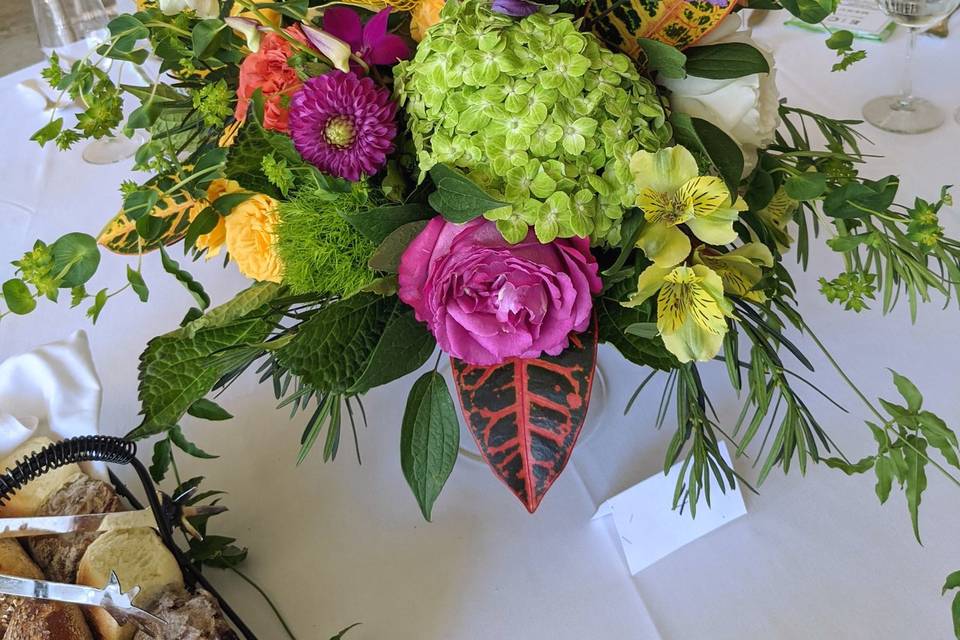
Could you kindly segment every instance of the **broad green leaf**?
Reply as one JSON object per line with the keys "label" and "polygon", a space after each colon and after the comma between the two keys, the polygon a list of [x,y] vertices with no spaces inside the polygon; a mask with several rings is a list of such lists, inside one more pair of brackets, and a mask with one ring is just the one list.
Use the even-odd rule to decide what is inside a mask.
{"label": "broad green leaf", "polygon": [[278,360],[294,374],[302,377],[304,381],[319,391],[344,394],[362,377],[397,302],[397,298],[385,298],[372,293],[359,293],[331,304],[317,312],[300,326],[294,339],[275,354]]}
{"label": "broad green leaf", "polygon": [[921,394],[915,385],[907,378],[896,372],[891,369],[890,371],[893,376],[894,383],[901,395],[907,403],[908,410],[912,413],[916,413],[920,411],[923,399]]}
{"label": "broad green leaf", "polygon": [[398,302],[393,309],[392,315],[368,360],[364,371],[348,391],[353,394],[359,394],[397,379],[414,371],[424,364],[436,348],[435,340],[424,324],[417,321],[412,310],[402,303]]}
{"label": "broad green leaf", "polygon": [[362,234],[375,243],[380,244],[394,231],[398,228],[409,223],[432,218],[435,214],[426,204],[416,203],[381,207],[356,213],[341,213],[342,217]]}
{"label": "broad green leaf", "polygon": [[78,232],[74,232],[64,235],[52,244],[50,248],[54,261],[53,273],[60,277],[59,288],[72,288],[86,283],[95,274],[100,262],[100,253],[96,240],[90,235]]}
{"label": "broad green leaf", "polygon": [[656,317],[653,302],[632,308],[623,307],[620,303],[620,299],[625,298],[631,286],[635,287],[635,283],[627,282],[611,290],[606,296],[594,300],[599,322],[599,341],[611,343],[629,362],[666,371],[677,368],[678,364],[675,357],[666,349],[661,338],[646,338],[628,333],[626,328],[639,324],[656,322]]}
{"label": "broad green leaf", "polygon": [[160,194],[156,189],[150,188],[144,188],[128,194],[124,199],[123,204],[123,213],[131,220],[135,221],[151,212],[158,203]]}
{"label": "broad green leaf", "polygon": [[174,425],[169,431],[169,437],[172,443],[189,455],[201,459],[216,459],[218,456],[205,452],[196,445],[187,439],[178,425]]}
{"label": "broad green leaf", "polygon": [[149,469],[151,476],[156,483],[160,483],[164,478],[170,466],[172,459],[172,450],[170,438],[163,438],[154,444],[152,459],[152,463]]}
{"label": "broad green leaf", "polygon": [[230,214],[237,206],[250,199],[254,194],[250,192],[235,192],[222,195],[211,204],[221,215],[226,216]]}
{"label": "broad green leaf", "polygon": [[659,330],[655,322],[642,322],[640,323],[635,323],[628,326],[624,329],[624,332],[631,335],[646,339],[653,339],[659,336]]}
{"label": "broad green leaf", "polygon": [[863,458],[855,463],[851,463],[840,458],[832,457],[823,459],[823,461],[828,467],[841,470],[848,475],[853,475],[863,473],[873,468],[876,461],[875,456],[869,456]]}
{"label": "broad green leaf", "polygon": [[889,497],[892,487],[894,472],[894,467],[892,461],[887,457],[882,455],[878,455],[874,467],[875,473],[877,480],[875,487],[876,494],[881,504],[885,503]]}
{"label": "broad green leaf", "polygon": [[201,211],[191,223],[184,238],[184,247],[186,251],[194,247],[199,236],[213,231],[217,226],[222,217],[214,207],[208,206]]}
{"label": "broad green leaf", "polygon": [[129,52],[135,47],[138,40],[149,38],[149,31],[145,26],[136,16],[129,14],[124,14],[118,16],[110,21],[107,25],[113,40],[112,44],[114,48],[123,51]]}
{"label": "broad green leaf", "polygon": [[193,403],[187,410],[188,415],[202,419],[213,421],[220,421],[232,419],[233,415],[228,412],[215,402],[202,398]]}
{"label": "broad green leaf", "polygon": [[423,230],[429,222],[421,220],[402,225],[389,234],[373,253],[368,262],[371,269],[388,273],[398,273],[401,257],[408,246]]}
{"label": "broad green leaf", "polygon": [[137,220],[135,224],[135,228],[138,236],[144,241],[148,243],[156,241],[159,238],[167,231],[170,221],[165,218],[150,215],[146,215]]}
{"label": "broad green leaf", "polygon": [[915,536],[918,542],[922,544],[919,533],[918,518],[918,511],[923,493],[927,487],[927,480],[925,471],[927,442],[919,437],[910,435],[905,438],[909,445],[904,451],[904,456],[907,467],[905,487],[905,493]]}
{"label": "broad green leaf", "polygon": [[2,291],[5,303],[8,308],[12,313],[20,315],[28,314],[34,310],[37,304],[36,300],[29,290],[26,284],[21,280],[17,278],[13,278],[4,282],[2,286]]}
{"label": "broad green leaf", "polygon": [[437,188],[428,198],[431,207],[441,213],[445,219],[457,223],[465,223],[491,210],[506,206],[506,204],[491,197],[462,173],[445,164],[437,164],[430,171],[430,176]]}
{"label": "broad green leaf", "polygon": [[425,374],[415,382],[409,394],[403,418],[401,434],[401,466],[405,477],[416,498],[425,519],[430,522],[433,506],[453,468],[458,454],[460,430],[455,408],[445,380],[438,372],[432,371]]}
{"label": "broad green leaf", "polygon": [[744,161],[741,149],[725,132],[706,120],[691,117],[679,112],[673,112],[671,118],[677,142],[693,151],[698,151],[706,156],[723,179],[731,194],[736,194],[742,177]]}
{"label": "broad green leaf", "polygon": [[785,181],[784,185],[784,189],[787,195],[794,200],[803,201],[807,201],[815,199],[822,195],[825,191],[827,186],[826,181],[826,176],[822,174],[809,172],[805,172],[800,174],[792,176]]}
{"label": "broad green leaf", "polygon": [[[274,320],[266,306],[247,310],[245,299],[239,306],[246,313],[239,313],[230,308],[236,301],[225,304],[228,309],[218,314],[220,307],[193,322],[199,326],[192,327],[193,323],[151,340],[140,358],[139,393],[143,418],[142,424],[129,433],[128,437],[138,439],[167,430],[176,425],[188,408],[208,393],[228,368],[222,357],[244,346],[261,343],[274,327]],[[213,322],[209,317],[215,315],[219,322]]]}
{"label": "broad green leaf", "polygon": [[642,49],[646,57],[646,70],[658,73],[668,78],[683,78],[687,75],[685,71],[686,57],[678,48],[654,39],[644,38],[638,38],[637,42]]}
{"label": "broad green leaf", "polygon": [[230,33],[225,24],[222,20],[215,18],[202,20],[194,26],[192,33],[192,45],[194,57],[202,60],[213,56],[221,46],[226,35]]}
{"label": "broad green leaf", "polygon": [[198,330],[224,326],[241,319],[271,302],[284,290],[281,285],[269,282],[260,282],[252,285],[224,304],[212,309],[183,327],[174,334],[192,337]]}
{"label": "broad green leaf", "polygon": [[127,279],[132,288],[142,302],[147,302],[149,297],[149,290],[139,270],[135,270],[127,264]]}
{"label": "broad green leaf", "polygon": [[711,79],[726,79],[737,78],[749,75],[769,72],[769,65],[765,57],[757,48],[745,43],[732,42],[690,47],[685,50],[686,58],[686,71],[688,75]]}
{"label": "broad green leaf", "polygon": [[163,246],[160,246],[161,262],[163,269],[181,283],[191,294],[197,302],[201,309],[204,310],[209,307],[210,300],[203,287],[200,283],[195,280],[191,274],[180,268],[179,263],[170,257]]}

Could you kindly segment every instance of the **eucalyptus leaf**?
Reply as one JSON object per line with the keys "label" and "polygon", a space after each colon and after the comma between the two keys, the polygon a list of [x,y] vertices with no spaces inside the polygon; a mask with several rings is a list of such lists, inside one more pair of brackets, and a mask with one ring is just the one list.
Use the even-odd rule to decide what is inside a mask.
{"label": "eucalyptus leaf", "polygon": [[419,378],[412,387],[407,401],[402,423],[401,436],[401,466],[405,477],[416,498],[425,519],[430,522],[433,506],[454,467],[459,449],[460,428],[454,405],[444,377],[435,371],[430,371]]}
{"label": "eucalyptus leaf", "polygon": [[14,314],[23,315],[30,313],[35,309],[37,304],[36,300],[29,290],[26,284],[21,279],[13,278],[4,282],[2,286],[2,291],[5,303],[9,310]]}
{"label": "eucalyptus leaf", "polygon": [[96,240],[90,235],[78,232],[74,232],[62,236],[49,247],[54,261],[53,271],[59,278],[59,288],[72,288],[86,283],[95,273],[99,265],[101,257]]}

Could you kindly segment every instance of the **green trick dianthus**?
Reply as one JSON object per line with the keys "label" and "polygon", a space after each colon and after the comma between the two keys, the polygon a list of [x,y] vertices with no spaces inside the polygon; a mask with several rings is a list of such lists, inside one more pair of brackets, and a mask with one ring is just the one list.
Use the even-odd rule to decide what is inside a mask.
{"label": "green trick dianthus", "polygon": [[367,264],[376,247],[339,215],[360,213],[373,207],[365,185],[355,185],[350,193],[300,192],[292,200],[279,203],[279,223],[277,227],[277,249],[284,266],[284,281],[296,294],[317,293],[345,296],[352,294],[373,280],[375,276]]}
{"label": "green trick dianthus", "polygon": [[539,12],[520,20],[492,12],[485,0],[448,1],[440,23],[429,29],[412,60],[397,64],[395,92],[407,116],[422,178],[438,162],[456,166],[498,199],[511,205],[488,213],[508,241],[518,242],[532,225],[540,241],[547,242],[557,237],[589,236],[597,243],[618,241],[623,210],[635,205],[636,195],[628,159],[639,149],[655,151],[666,145],[671,135],[662,102],[653,84],[640,76],[629,57],[605,49],[593,34],[579,32],[570,15]]}

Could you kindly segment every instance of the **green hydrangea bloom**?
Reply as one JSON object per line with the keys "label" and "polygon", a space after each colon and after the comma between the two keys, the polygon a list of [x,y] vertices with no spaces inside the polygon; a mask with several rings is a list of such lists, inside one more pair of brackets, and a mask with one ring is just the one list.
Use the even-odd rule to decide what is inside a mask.
{"label": "green hydrangea bloom", "polygon": [[636,195],[629,167],[630,156],[640,149],[655,151],[667,144],[671,134],[661,100],[653,84],[639,75],[629,57],[604,49],[593,34],[579,32],[569,15],[540,12],[520,20],[492,12],[483,0],[450,1],[444,7],[441,22],[428,31],[412,60],[397,64],[395,92],[407,115],[409,129],[416,148],[421,180],[431,167],[441,162],[456,166],[495,197],[511,205],[488,213],[508,241],[518,242],[532,225],[540,241],[547,242],[557,237],[590,236],[595,243],[620,241],[620,221],[626,208],[635,206]]}

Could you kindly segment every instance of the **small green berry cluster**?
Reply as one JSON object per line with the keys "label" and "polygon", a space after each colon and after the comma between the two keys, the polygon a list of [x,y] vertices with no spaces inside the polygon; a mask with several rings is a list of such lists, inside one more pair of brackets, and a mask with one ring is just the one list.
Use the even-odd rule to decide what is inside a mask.
{"label": "small green berry cluster", "polygon": [[639,149],[654,151],[666,145],[671,135],[662,102],[653,84],[640,76],[629,57],[606,50],[592,34],[579,32],[570,15],[539,12],[519,20],[492,12],[485,1],[447,2],[440,23],[429,30],[412,60],[397,65],[395,92],[406,112],[422,178],[430,168],[441,162],[458,167],[493,196],[509,205],[486,213],[509,242],[520,242],[532,225],[540,242],[548,242],[557,237],[590,236],[596,244],[618,242],[623,211],[635,204],[636,195],[628,159]]}
{"label": "small green berry cluster", "polygon": [[930,250],[937,247],[944,234],[944,230],[939,221],[939,211],[944,205],[951,206],[953,201],[946,187],[942,191],[940,200],[934,203],[930,203],[922,199],[917,198],[913,207],[909,209],[908,214],[910,221],[907,227],[907,238],[926,250]]}
{"label": "small green berry cluster", "polygon": [[22,258],[11,263],[18,269],[20,277],[24,282],[35,287],[39,296],[45,296],[52,300],[56,300],[61,281],[54,272],[54,257],[48,245],[38,240],[34,245],[33,249],[25,253]]}

